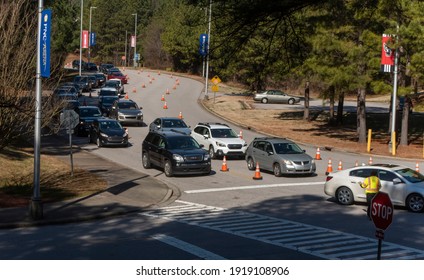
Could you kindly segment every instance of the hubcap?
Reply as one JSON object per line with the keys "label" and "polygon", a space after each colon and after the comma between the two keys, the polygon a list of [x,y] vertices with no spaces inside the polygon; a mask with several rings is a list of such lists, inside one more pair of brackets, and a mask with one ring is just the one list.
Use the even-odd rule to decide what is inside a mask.
{"label": "hubcap", "polygon": [[413,196],[409,201],[409,205],[410,209],[414,211],[414,212],[418,212],[423,210],[424,205],[424,201],[422,197],[417,196]]}

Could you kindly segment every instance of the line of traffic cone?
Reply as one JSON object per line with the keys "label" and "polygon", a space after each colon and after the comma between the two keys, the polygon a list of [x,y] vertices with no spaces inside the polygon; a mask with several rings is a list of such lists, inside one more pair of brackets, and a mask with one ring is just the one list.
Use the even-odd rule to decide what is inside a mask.
{"label": "line of traffic cone", "polygon": [[182,112],[180,112],[178,117],[179,119],[183,119],[183,117]]}
{"label": "line of traffic cone", "polygon": [[146,86],[143,82],[142,87],[143,88],[147,87]]}
{"label": "line of traffic cone", "polygon": [[165,101],[165,99],[164,95],[162,95],[161,100],[161,101]]}
{"label": "line of traffic cone", "polygon": [[137,88],[133,87],[132,92],[135,93],[136,93],[136,89]]}
{"label": "line of traffic cone", "polygon": [[322,159],[320,155],[320,148],[318,147],[316,151],[315,160],[321,160]]}
{"label": "line of traffic cone", "polygon": [[167,103],[165,102],[163,106],[163,109],[168,109]]}
{"label": "line of traffic cone", "polygon": [[255,173],[253,177],[251,177],[255,180],[262,180],[263,178],[260,173],[260,169],[259,164],[257,161],[256,166]]}
{"label": "line of traffic cone", "polygon": [[241,139],[243,139],[243,134],[242,130],[240,130],[239,137]]}
{"label": "line of traffic cone", "polygon": [[327,175],[332,172],[333,172],[332,166],[332,162],[331,159],[329,159],[327,169],[325,174]]}
{"label": "line of traffic cone", "polygon": [[125,99],[129,99],[129,98],[128,94],[125,94]]}
{"label": "line of traffic cone", "polygon": [[420,163],[416,162],[415,169],[416,172],[419,172],[419,164]]}
{"label": "line of traffic cone", "polygon": [[166,94],[168,94],[169,96],[170,92],[168,88],[166,90]]}
{"label": "line of traffic cone", "polygon": [[368,164],[371,165],[373,164],[373,160],[371,156],[370,156]]}
{"label": "line of traffic cone", "polygon": [[220,171],[226,172],[229,171],[228,166],[227,168],[226,157],[225,155],[223,158],[222,166]]}

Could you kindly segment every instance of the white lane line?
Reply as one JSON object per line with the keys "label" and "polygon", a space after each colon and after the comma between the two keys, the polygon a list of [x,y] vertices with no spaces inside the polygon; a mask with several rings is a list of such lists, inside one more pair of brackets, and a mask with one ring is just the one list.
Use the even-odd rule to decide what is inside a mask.
{"label": "white lane line", "polygon": [[221,256],[217,255],[211,252],[194,245],[175,238],[173,237],[161,234],[156,234],[158,235],[153,235],[152,238],[182,250],[206,260],[224,260],[226,259]]}
{"label": "white lane line", "polygon": [[185,193],[190,194],[195,193],[216,192],[226,191],[241,190],[251,189],[264,188],[272,188],[281,187],[292,186],[313,185],[323,185],[326,183],[324,182],[306,182],[302,183],[296,183],[276,184],[255,185],[247,186],[232,187],[222,188],[214,188],[206,189],[192,190],[184,191]]}

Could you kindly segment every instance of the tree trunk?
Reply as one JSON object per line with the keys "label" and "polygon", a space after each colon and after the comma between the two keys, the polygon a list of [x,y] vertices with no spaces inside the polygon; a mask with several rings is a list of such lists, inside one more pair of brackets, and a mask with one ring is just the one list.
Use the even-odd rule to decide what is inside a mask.
{"label": "tree trunk", "polygon": [[333,86],[330,86],[329,92],[329,96],[330,102],[329,106],[330,122],[332,122],[334,118],[334,108],[335,90]]}
{"label": "tree trunk", "polygon": [[305,91],[304,109],[304,114],[303,119],[309,121],[310,121],[309,110],[309,102],[310,86],[309,82],[306,82]]}
{"label": "tree trunk", "polygon": [[338,125],[342,125],[343,123],[343,117],[344,99],[344,92],[342,92],[339,96],[337,112],[337,123]]}
{"label": "tree trunk", "polygon": [[358,143],[365,143],[366,141],[366,135],[367,131],[366,124],[366,110],[365,101],[366,93],[365,89],[362,88],[357,90],[357,125]]}

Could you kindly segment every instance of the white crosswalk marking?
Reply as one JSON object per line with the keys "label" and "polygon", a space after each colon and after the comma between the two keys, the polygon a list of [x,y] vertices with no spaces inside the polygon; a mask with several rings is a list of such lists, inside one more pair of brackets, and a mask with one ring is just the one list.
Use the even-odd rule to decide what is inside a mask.
{"label": "white crosswalk marking", "polygon": [[[326,259],[343,259],[360,260],[376,258],[377,240],[369,238],[319,227],[261,215],[215,207],[183,201],[176,201],[178,205],[165,207],[144,212],[140,215],[157,217],[214,230],[243,237],[294,250]],[[381,258],[385,260],[412,259],[424,259],[424,251],[387,242],[383,242]]]}

